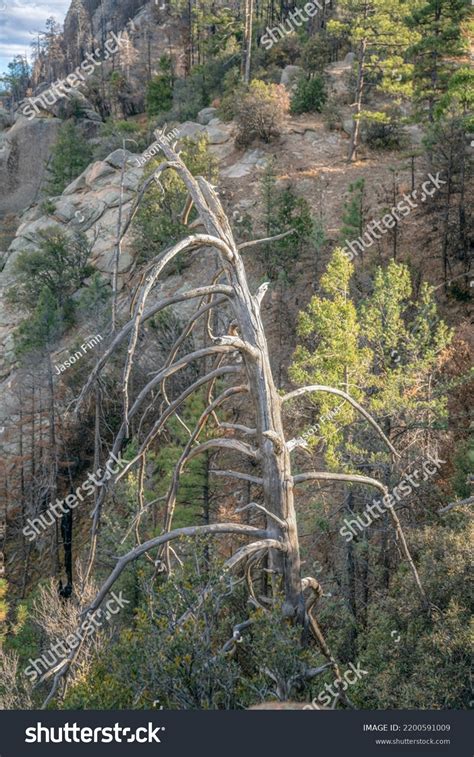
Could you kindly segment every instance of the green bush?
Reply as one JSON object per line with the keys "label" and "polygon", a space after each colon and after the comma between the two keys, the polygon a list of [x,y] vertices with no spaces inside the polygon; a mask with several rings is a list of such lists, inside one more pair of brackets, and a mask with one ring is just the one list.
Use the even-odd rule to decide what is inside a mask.
{"label": "green bush", "polygon": [[51,195],[59,195],[88,165],[92,157],[92,152],[90,146],[79,130],[71,120],[60,127],[57,140],[53,148],[48,169],[47,189]]}
{"label": "green bush", "polygon": [[291,97],[291,107],[290,109],[292,114],[298,114],[310,112],[321,112],[326,99],[326,94],[323,79],[318,76],[309,79],[302,76],[298,81],[296,88]]}
{"label": "green bush", "polygon": [[[167,246],[172,244],[189,232],[188,228],[183,225],[181,216],[187,197],[187,192],[183,182],[174,171],[167,171],[161,179],[164,193],[155,183],[146,194],[134,222],[134,242],[138,263],[153,258]],[[202,136],[196,141],[188,139],[184,140],[181,155],[192,175],[201,175],[213,182],[217,179],[215,159],[210,155],[206,137]],[[185,259],[178,255],[174,262],[167,270],[179,270]],[[148,162],[146,170],[150,174],[155,170],[160,159],[156,158]]]}
{"label": "green bush", "polygon": [[283,125],[285,113],[287,112],[289,104],[288,93],[283,85],[267,84],[259,80],[254,80],[250,85],[246,94],[240,100],[236,114],[237,130],[236,144],[243,147],[249,145],[257,138],[267,142],[279,136]]}
{"label": "green bush", "polygon": [[133,152],[143,152],[154,138],[150,135],[151,130],[146,125],[133,120],[115,120],[110,118],[101,126],[100,133],[100,143],[94,151],[94,158],[97,160],[102,160],[114,151],[123,147],[123,139],[133,140],[134,142],[126,143],[125,147]]}
{"label": "green bush", "polygon": [[362,117],[362,131],[365,143],[373,149],[384,150],[389,150],[398,149],[404,146],[405,140],[402,127],[400,120],[400,113],[396,110],[391,110],[390,112],[377,114],[377,117]]}
{"label": "green bush", "polygon": [[30,315],[28,319],[19,326],[15,334],[17,351],[21,353],[46,346],[53,342],[74,322],[74,315],[78,305],[73,296],[82,286],[84,282],[93,272],[93,268],[89,265],[90,245],[84,234],[80,232],[68,237],[63,231],[53,228],[37,233],[38,250],[20,252],[14,264],[15,282],[7,291],[7,301]]}
{"label": "green bush", "polygon": [[158,115],[160,112],[167,111],[171,108],[173,100],[173,83],[170,58],[162,56],[159,63],[160,73],[153,77],[148,84],[146,95],[146,107],[148,115],[153,116]]}

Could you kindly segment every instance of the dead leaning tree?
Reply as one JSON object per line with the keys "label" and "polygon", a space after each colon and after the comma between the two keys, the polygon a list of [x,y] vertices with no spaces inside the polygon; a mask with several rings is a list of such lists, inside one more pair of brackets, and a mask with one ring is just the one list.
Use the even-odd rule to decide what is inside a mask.
{"label": "dead leaning tree", "polygon": [[[170,543],[183,536],[234,534],[251,539],[237,550],[223,568],[227,572],[243,567],[252,602],[270,605],[276,592],[284,595],[283,615],[308,628],[339,679],[339,670],[314,615],[315,604],[323,591],[314,577],[302,577],[294,489],[301,482],[325,480],[346,482],[374,487],[386,494],[387,490],[379,481],[365,476],[310,472],[293,476],[290,455],[296,440],[287,441],[282,416],[283,405],[304,393],[330,392],[350,403],[371,425],[396,457],[397,453],[376,422],[355,400],[341,390],[321,385],[301,388],[282,397],[275,388],[260,309],[268,284],[262,285],[254,296],[250,292],[240,250],[271,240],[265,239],[237,245],[217,194],[209,183],[201,177],[194,178],[175,152],[158,133],[157,140],[166,158],[142,189],[122,233],[126,233],[146,188],[166,170],[176,170],[190,194],[185,213],[187,221],[191,201],[199,216],[190,226],[203,226],[206,233],[194,233],[163,252],[148,267],[134,301],[132,318],[117,334],[93,370],[78,400],[77,409],[92,389],[107,361],[127,339],[128,347],[123,376],[123,419],[114,441],[112,452],[117,455],[128,436],[130,421],[150,411],[158,391],[163,402],[160,414],[139,444],[138,452],[116,476],[113,482],[103,482],[94,510],[88,576],[94,563],[101,514],[108,489],[135,465],[139,466],[138,484],[139,520],[144,510],[143,483],[146,453],[171,416],[179,417],[180,406],[194,393],[205,387],[208,403],[195,428],[189,431],[189,439],[175,468],[165,501],[165,516],[161,535],[141,544],[136,526],[137,546],[118,560],[113,570],[84,614],[95,612],[127,565],[156,549],[155,564],[170,572],[176,555]],[[264,529],[232,522],[173,529],[173,515],[182,473],[190,459],[210,449],[231,450],[252,460],[260,468],[260,475],[252,476],[237,470],[214,470],[213,474],[246,480],[260,487],[261,497],[258,503],[250,502],[238,511],[253,508],[266,519]],[[175,343],[164,365],[131,402],[129,388],[140,331],[146,320],[171,305],[195,299],[199,304]],[[200,249],[204,255],[217,251],[220,268],[212,283],[163,299],[146,308],[148,298],[165,268],[177,255]],[[166,392],[166,379],[202,358],[216,359],[212,370],[194,381],[172,402]],[[219,422],[216,412],[227,400],[241,394],[247,394],[255,415],[254,428]],[[180,357],[177,353],[201,317],[206,317],[210,344]],[[211,309],[228,305],[233,317],[231,334],[214,335],[210,329]],[[256,598],[251,571],[265,559],[273,579],[266,583],[268,596]],[[389,508],[401,549],[409,563],[421,596],[426,599],[396,513]],[[80,645],[56,670],[52,688],[43,706],[50,702],[80,651]],[[245,377],[213,398],[213,389],[217,380],[236,376]],[[222,435],[199,443],[199,436],[211,418]],[[324,666],[308,673],[309,677],[324,670]],[[243,622],[235,631],[234,640],[238,639]],[[232,644],[231,639],[222,652],[227,653]],[[246,439],[235,438],[238,433]]]}

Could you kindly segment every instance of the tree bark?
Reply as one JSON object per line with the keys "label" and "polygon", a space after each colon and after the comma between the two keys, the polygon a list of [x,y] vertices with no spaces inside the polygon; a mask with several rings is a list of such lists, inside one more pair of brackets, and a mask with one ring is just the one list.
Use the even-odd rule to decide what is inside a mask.
{"label": "tree bark", "polygon": [[367,43],[365,39],[360,42],[358,57],[358,72],[356,89],[355,106],[354,121],[349,149],[348,160],[351,163],[355,158],[359,141],[360,129],[360,115],[362,108],[362,101],[364,88],[365,72],[366,49]]}

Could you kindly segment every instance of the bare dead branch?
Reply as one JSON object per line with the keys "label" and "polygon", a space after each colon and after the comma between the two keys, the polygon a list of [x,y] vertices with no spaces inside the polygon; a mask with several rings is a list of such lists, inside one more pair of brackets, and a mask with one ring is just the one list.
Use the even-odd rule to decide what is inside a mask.
{"label": "bare dead branch", "polygon": [[263,479],[258,477],[252,476],[248,474],[236,471],[228,470],[221,470],[211,469],[210,473],[214,475],[231,477],[247,481],[259,485],[263,485]]}
{"label": "bare dead branch", "polygon": [[260,452],[249,445],[241,441],[223,437],[221,438],[214,438],[200,444],[189,452],[188,459],[190,459],[207,450],[213,448],[229,449],[234,450],[251,458],[254,460],[260,460]]}
{"label": "bare dead branch", "polygon": [[456,507],[461,506],[469,506],[474,504],[474,496],[461,500],[457,500],[437,510],[438,514],[443,514],[451,510]]}
{"label": "bare dead branch", "polygon": [[323,385],[309,385],[295,390],[287,394],[281,398],[282,404],[290,400],[308,393],[321,392],[325,392],[339,396],[343,398],[353,406],[372,426],[388,447],[394,456],[400,457],[400,455],[393,446],[373,417],[355,400],[347,393],[339,389]]}
{"label": "bare dead branch", "polygon": [[[226,561],[227,570],[233,569],[240,561],[254,552],[263,549],[275,549],[285,553],[287,547],[278,540],[271,538],[266,538],[264,540],[253,542],[240,548],[233,556]],[[269,532],[267,531],[267,537]]]}
{"label": "bare dead branch", "polygon": [[235,336],[224,335],[217,337],[213,337],[213,342],[217,345],[227,346],[235,350],[248,355],[255,359],[259,357],[259,353],[253,346],[241,339]]}
{"label": "bare dead branch", "polygon": [[[383,493],[384,497],[389,495],[389,491],[382,483],[370,477],[348,474],[341,474],[329,472],[309,472],[294,476],[293,480],[295,484],[311,480],[345,481],[343,482],[365,484],[376,488]],[[404,533],[398,516],[393,506],[387,505],[387,511],[393,523],[396,532],[401,544],[403,552],[409,564],[415,579],[419,591],[424,603],[427,604],[428,600],[417,570],[408,547]]]}
{"label": "bare dead branch", "polygon": [[241,432],[245,435],[252,436],[256,435],[256,428],[251,428],[241,424],[230,423],[222,421],[219,423],[219,427],[226,430],[233,430]]}
{"label": "bare dead branch", "polygon": [[265,514],[271,519],[278,523],[284,531],[288,525],[276,515],[272,513],[266,508],[264,506],[254,502],[251,502],[244,506],[238,508],[234,511],[237,513],[243,512],[249,509],[257,509]]}
{"label": "bare dead branch", "polygon": [[307,472],[293,476],[293,480],[294,484],[304,483],[305,481],[315,480],[339,481],[343,482],[365,484],[376,488],[384,494],[384,495],[388,493],[386,487],[376,479],[370,477],[353,474],[344,474],[329,472]]}
{"label": "bare dead branch", "polygon": [[320,666],[316,668],[309,668],[304,671],[304,676],[308,681],[325,671],[327,668],[332,667],[332,663],[329,662],[324,665]]}
{"label": "bare dead branch", "polygon": [[232,638],[227,641],[220,650],[220,654],[225,654],[232,653],[235,649],[235,645],[242,640],[241,632],[251,626],[255,621],[251,619],[247,619],[247,620],[235,625],[232,630]]}
{"label": "bare dead branch", "polygon": [[244,242],[238,245],[238,249],[241,250],[261,244],[277,241],[297,232],[294,228],[287,231],[274,236],[250,241]]}
{"label": "bare dead branch", "polygon": [[[229,298],[233,296],[233,291],[231,287],[224,285],[215,285],[196,288],[184,293],[177,294],[160,301],[151,307],[143,313],[142,323],[152,317],[165,308],[181,302],[202,297],[208,294],[224,294]],[[134,324],[133,320],[130,320],[114,338],[111,344],[96,363],[76,402],[76,414],[91,386],[106,363],[114,353],[119,346],[130,333]]]}

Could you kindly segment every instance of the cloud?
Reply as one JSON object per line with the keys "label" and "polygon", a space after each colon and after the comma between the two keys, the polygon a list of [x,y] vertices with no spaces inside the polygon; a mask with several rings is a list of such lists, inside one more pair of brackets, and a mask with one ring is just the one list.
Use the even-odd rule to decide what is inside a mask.
{"label": "cloud", "polygon": [[31,44],[35,37],[35,33],[44,29],[47,18],[53,16],[58,22],[62,23],[70,4],[70,0],[39,0],[35,2],[16,0],[0,0],[0,71],[5,71],[8,63],[15,55],[26,55],[31,59]]}

